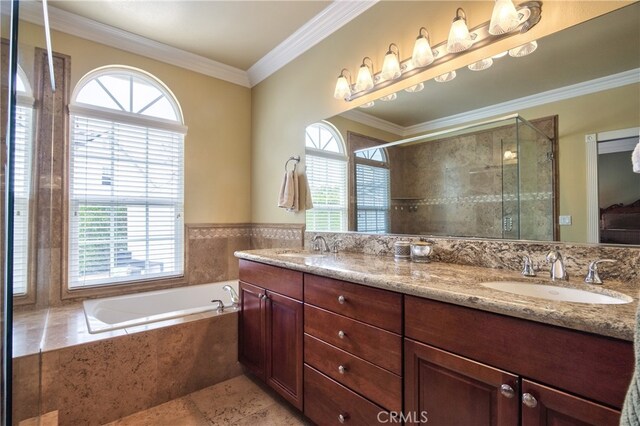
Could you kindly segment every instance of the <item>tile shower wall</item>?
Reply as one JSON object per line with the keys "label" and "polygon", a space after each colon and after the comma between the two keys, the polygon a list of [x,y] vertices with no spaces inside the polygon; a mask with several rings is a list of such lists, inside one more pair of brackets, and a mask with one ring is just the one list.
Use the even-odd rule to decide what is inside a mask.
{"label": "tile shower wall", "polygon": [[[553,240],[552,204],[553,169],[550,165],[548,154],[552,149],[551,145],[528,127],[512,125],[450,138],[389,149],[391,181],[391,193],[390,232],[402,234],[427,234],[498,238],[523,238],[539,240]],[[553,136],[555,132],[555,117],[549,117],[532,122],[546,134]],[[519,152],[515,143],[520,136],[520,169],[517,160],[504,160],[504,151]],[[507,218],[509,225],[503,231],[503,218]],[[518,222],[519,216],[523,218],[522,223]]]}

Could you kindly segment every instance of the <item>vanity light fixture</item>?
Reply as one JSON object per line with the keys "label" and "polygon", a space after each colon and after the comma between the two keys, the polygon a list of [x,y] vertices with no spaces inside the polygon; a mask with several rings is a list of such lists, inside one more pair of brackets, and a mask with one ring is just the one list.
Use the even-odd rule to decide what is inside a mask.
{"label": "vanity light fixture", "polygon": [[508,51],[505,51],[496,55],[492,56],[493,59],[499,59],[507,55],[508,53]]}
{"label": "vanity light fixture", "polygon": [[390,94],[379,98],[381,101],[385,101],[385,102],[389,101],[393,101],[393,100],[397,99],[397,92],[396,94],[395,92]]}
{"label": "vanity light fixture", "polygon": [[434,78],[435,81],[440,83],[444,82],[448,82],[452,80],[456,77],[457,73],[454,69],[453,71],[440,75]]}
{"label": "vanity light fixture", "polygon": [[484,59],[468,65],[468,68],[473,71],[481,71],[487,69],[492,66],[493,62],[494,61],[490,58],[485,58],[487,59]]}
{"label": "vanity light fixture", "polygon": [[404,89],[406,92],[413,93],[422,91],[424,88],[424,84],[425,83],[421,82],[416,85],[412,86],[409,87]]}
{"label": "vanity light fixture", "polygon": [[434,61],[435,57],[438,53],[437,51],[434,52],[431,47],[430,42],[429,34],[425,27],[420,27],[419,34],[415,42],[411,61],[414,68],[419,67],[424,67],[430,65]]}
{"label": "vanity light fixture", "polygon": [[528,19],[528,14],[525,18],[525,14],[530,13],[529,9],[524,9],[519,13],[516,9],[512,1],[513,0],[496,0],[492,14],[491,20],[489,26],[489,34],[494,35],[498,35],[510,32],[517,28],[520,25],[521,19]]}
{"label": "vanity light fixture", "polygon": [[[391,43],[384,58],[382,69],[376,74],[371,57],[364,58],[356,76],[354,72],[355,83],[351,83],[351,76],[343,69],[338,77],[333,96],[348,102],[416,75],[426,68],[438,66],[456,58],[458,54],[483,48],[495,42],[519,33],[525,33],[535,26],[541,19],[541,2],[537,0],[529,0],[516,6],[513,5],[512,0],[496,0],[491,20],[470,29],[467,26],[467,17],[463,8],[458,8],[447,39],[433,46],[429,33],[425,27],[420,27],[413,48],[412,56],[403,60],[400,56],[400,49],[397,44]],[[492,65],[493,60],[509,54],[516,57],[523,56],[534,51],[537,45],[534,41],[470,65],[469,69],[476,70],[485,69]],[[434,78],[439,82],[451,81],[457,73],[453,71]],[[404,90],[409,92],[422,90],[423,86],[417,84]]]}
{"label": "vanity light fixture", "polygon": [[360,106],[360,108],[361,108],[365,109],[373,107],[375,105],[374,101],[370,101]]}
{"label": "vanity light fixture", "polygon": [[509,50],[509,55],[513,57],[521,57],[526,56],[534,52],[537,48],[537,41],[533,41]]}
{"label": "vanity light fixture", "polygon": [[[373,74],[373,61],[369,57],[365,57],[359,69],[356,82],[354,88],[356,92],[366,91],[371,89],[374,87]],[[367,59],[371,65],[369,66],[367,63]]]}
{"label": "vanity light fixture", "polygon": [[[347,69],[343,68],[337,80],[335,89],[334,94],[334,98],[339,99],[348,99],[351,95],[351,74]],[[348,73],[349,78],[348,80],[344,73]]]}
{"label": "vanity light fixture", "polygon": [[395,43],[391,43],[387,52],[384,59],[382,70],[380,76],[381,81],[393,80],[401,76],[401,69],[399,59],[399,48]]}
{"label": "vanity light fixture", "polygon": [[467,24],[466,14],[462,8],[458,8],[456,12],[456,16],[453,20],[449,34],[447,45],[447,51],[450,53],[456,53],[464,51],[473,45],[474,39],[478,36],[475,34],[470,34]]}

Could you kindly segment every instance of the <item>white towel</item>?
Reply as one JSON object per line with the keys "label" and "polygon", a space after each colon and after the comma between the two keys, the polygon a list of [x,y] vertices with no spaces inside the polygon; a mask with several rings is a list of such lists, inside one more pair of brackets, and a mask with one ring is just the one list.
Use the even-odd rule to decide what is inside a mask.
{"label": "white towel", "polygon": [[640,173],[640,142],[638,142],[632,154],[632,156],[631,161],[632,159],[633,172],[638,173]]}
{"label": "white towel", "polygon": [[300,199],[305,201],[300,205],[302,210],[308,210],[313,208],[313,204],[311,195],[311,191],[309,186],[309,182],[305,174],[299,174],[299,191]]}
{"label": "white towel", "polygon": [[281,187],[278,202],[278,207],[288,209],[293,208],[294,204],[295,192],[294,172],[292,171],[285,172],[285,173]]}

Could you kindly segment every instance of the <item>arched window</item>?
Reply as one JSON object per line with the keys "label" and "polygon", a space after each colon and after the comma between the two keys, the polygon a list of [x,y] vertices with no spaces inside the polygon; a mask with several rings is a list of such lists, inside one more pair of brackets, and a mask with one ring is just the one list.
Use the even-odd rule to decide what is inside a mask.
{"label": "arched window", "polygon": [[355,154],[355,181],[356,203],[356,230],[360,232],[381,233],[389,232],[390,184],[389,167],[386,152],[379,148],[372,148],[365,151],[360,151]]}
{"label": "arched window", "polygon": [[22,295],[27,294],[29,274],[29,224],[30,208],[33,135],[33,106],[34,102],[33,93],[27,77],[22,68],[18,67],[16,83],[16,110],[14,196],[14,227],[13,250],[14,256],[13,269],[13,295]]}
{"label": "arched window", "polygon": [[183,165],[184,159],[183,150],[185,129],[179,104],[168,88],[152,75],[132,68],[111,66],[98,69],[85,76],[75,88],[70,109],[71,114],[69,263],[68,280],[70,288],[172,277],[183,275]]}
{"label": "arched window", "polygon": [[348,204],[347,189],[347,159],[345,145],[340,134],[333,126],[326,122],[318,122],[306,127],[305,153],[306,171],[313,201],[314,208],[306,211],[306,229],[310,231],[346,231],[348,217],[347,208]]}

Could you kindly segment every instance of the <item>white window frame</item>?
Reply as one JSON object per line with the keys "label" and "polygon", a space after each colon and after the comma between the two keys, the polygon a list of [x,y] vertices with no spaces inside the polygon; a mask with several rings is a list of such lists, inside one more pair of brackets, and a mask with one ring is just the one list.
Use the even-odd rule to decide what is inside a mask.
{"label": "white window frame", "polygon": [[[305,133],[312,127],[317,126],[321,127],[329,132],[337,143],[339,152],[334,152],[323,149],[314,148],[306,145],[307,134],[305,134],[305,151],[307,168],[310,162],[310,157],[316,157],[331,161],[343,163],[344,171],[344,179],[342,191],[344,195],[342,202],[343,207],[339,208],[323,208],[313,195],[313,183],[311,178],[307,175],[311,189],[311,194],[314,204],[314,208],[306,213],[307,217],[307,231],[330,232],[343,232],[348,230],[348,202],[349,198],[348,173],[348,158],[346,154],[346,145],[340,132],[336,129],[334,125],[326,121],[320,121],[307,126]],[[311,221],[308,217],[316,214],[320,211],[337,211],[341,212],[341,218],[340,229],[315,229],[309,226]]]}
{"label": "white window frame", "polygon": [[[355,154],[354,159],[355,164],[354,171],[354,187],[356,202],[356,231],[370,233],[388,233],[390,225],[390,171],[389,167],[388,156],[384,148],[371,147],[368,151],[361,151]],[[366,166],[379,169],[386,170],[386,192],[388,197],[387,202],[387,208],[377,208],[373,206],[364,206],[361,210],[368,211],[383,212],[385,220],[384,226],[375,230],[369,229],[362,229],[358,217],[358,213],[361,209],[358,203],[358,165]]]}
{"label": "white window frame", "polygon": [[[149,202],[149,197],[134,197],[124,202],[108,200],[98,196],[93,200],[100,205],[125,206],[146,206],[146,207],[174,205],[178,215],[175,221],[174,259],[177,270],[169,272],[154,273],[136,276],[112,277],[115,258],[115,243],[110,242],[110,252],[111,264],[108,278],[90,280],[86,283],[79,279],[79,272],[75,275],[73,262],[79,262],[79,247],[73,233],[80,230],[74,230],[74,220],[72,216],[78,211],[81,200],[73,195],[71,178],[69,184],[69,215],[67,287],[71,291],[99,286],[108,286],[147,282],[151,280],[172,279],[184,276],[184,148],[184,137],[188,131],[184,123],[182,110],[176,97],[167,86],[154,76],[142,70],[124,66],[107,66],[96,69],[84,76],[75,87],[69,109],[72,130],[77,118],[101,120],[119,125],[134,126],[150,129],[171,132],[180,136],[182,145],[179,150],[180,166],[180,174],[178,184],[180,191],[180,200],[174,203],[159,200]],[[140,79],[159,90],[169,102],[173,109],[176,117],[176,121],[96,106],[75,101],[85,85],[97,78],[111,74],[127,74]],[[70,149],[69,177],[73,177],[73,145]],[[73,130],[70,141],[73,144]],[[86,195],[82,200],[86,204]],[[145,245],[149,245],[148,239]]]}

